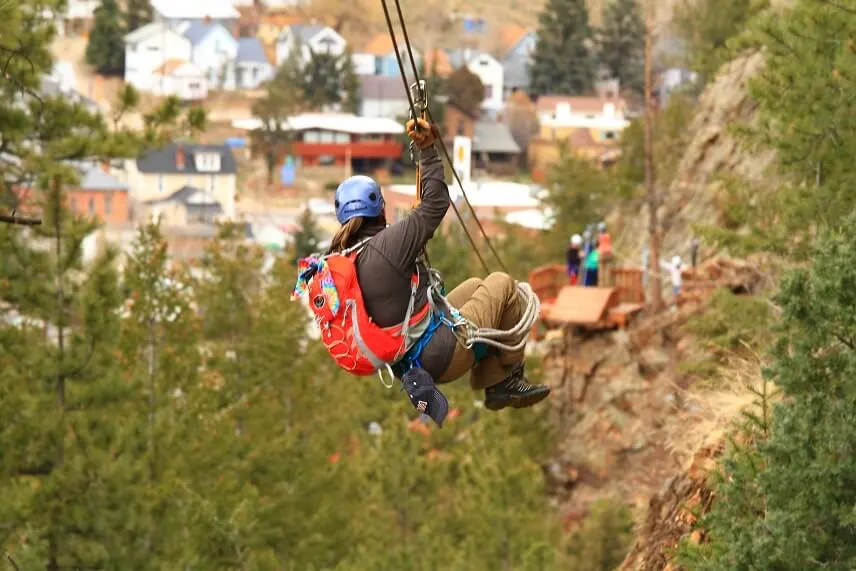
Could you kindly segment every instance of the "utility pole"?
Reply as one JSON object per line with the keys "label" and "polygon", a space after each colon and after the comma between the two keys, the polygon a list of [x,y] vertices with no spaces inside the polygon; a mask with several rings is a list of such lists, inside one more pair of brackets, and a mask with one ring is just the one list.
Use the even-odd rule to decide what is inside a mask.
{"label": "utility pole", "polygon": [[652,93],[652,51],[654,19],[654,7],[653,0],[646,0],[646,16],[644,58],[644,80],[645,118],[644,141],[644,159],[647,194],[646,199],[649,211],[649,233],[650,249],[648,273],[649,277],[649,298],[652,311],[657,312],[663,307],[662,290],[660,271],[660,236],[657,210],[659,203],[656,187],[653,157],[653,115],[654,111]]}

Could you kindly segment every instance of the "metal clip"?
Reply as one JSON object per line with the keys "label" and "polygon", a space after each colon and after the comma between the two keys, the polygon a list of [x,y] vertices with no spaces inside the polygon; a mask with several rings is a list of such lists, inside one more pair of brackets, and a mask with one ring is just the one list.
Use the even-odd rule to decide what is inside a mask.
{"label": "metal clip", "polygon": [[[410,119],[415,121],[418,117],[414,115],[414,112],[420,115],[427,111],[428,107],[427,89],[425,80],[420,80],[411,84],[409,88],[410,93],[414,106],[410,111]],[[412,140],[409,145],[409,152],[411,161],[415,163],[418,161],[419,149],[418,150]]]}

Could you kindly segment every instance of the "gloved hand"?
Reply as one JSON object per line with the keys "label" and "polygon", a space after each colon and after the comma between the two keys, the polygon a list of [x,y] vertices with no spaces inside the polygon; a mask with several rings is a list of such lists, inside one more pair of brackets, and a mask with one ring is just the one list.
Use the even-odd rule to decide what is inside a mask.
{"label": "gloved hand", "polygon": [[420,149],[425,149],[433,145],[440,136],[439,131],[436,126],[423,119],[420,118],[415,121],[411,119],[406,124],[406,128],[408,135]]}

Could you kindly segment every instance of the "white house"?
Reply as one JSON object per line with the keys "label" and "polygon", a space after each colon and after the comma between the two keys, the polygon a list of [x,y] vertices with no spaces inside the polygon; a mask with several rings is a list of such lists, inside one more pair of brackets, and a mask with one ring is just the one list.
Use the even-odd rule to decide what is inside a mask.
{"label": "white house", "polygon": [[360,52],[352,54],[352,63],[355,74],[359,76],[370,75],[374,75],[376,68],[376,59],[373,54]]}
{"label": "white house", "polygon": [[340,56],[346,49],[347,43],[332,27],[315,24],[306,25],[296,24],[284,28],[276,42],[276,65],[280,66],[289,56],[294,48],[300,49],[300,61],[305,62],[309,60],[311,52],[316,53],[328,53],[335,56]]}
{"label": "white house", "polygon": [[603,140],[615,139],[619,133],[629,125],[629,120],[625,117],[626,105],[624,99],[616,98],[557,96],[540,96],[537,102],[537,113],[542,132],[561,132],[573,129],[586,129],[600,132]]}
{"label": "white house", "polygon": [[167,62],[176,60],[184,62],[191,61],[192,45],[189,39],[162,23],[150,23],[126,35],[124,39],[125,43],[125,82],[132,85],[140,91],[152,92],[155,82],[153,74],[155,69],[163,67]]}
{"label": "white house", "polygon": [[234,90],[236,85],[235,68],[235,63],[238,53],[238,42],[222,24],[215,22],[208,23],[200,22],[193,22],[184,30],[183,35],[189,40],[192,46],[191,61],[207,76],[209,87],[230,90]]}
{"label": "white house", "polygon": [[205,99],[208,94],[208,84],[205,72],[191,62],[180,60],[169,60],[163,65],[155,69],[152,74],[152,91],[155,95],[166,96],[174,95],[184,101],[193,101]]}
{"label": "white house", "polygon": [[236,83],[238,88],[247,89],[254,89],[272,78],[276,71],[268,59],[261,41],[257,38],[239,38],[237,57],[235,65]]}
{"label": "white house", "polygon": [[485,97],[481,108],[490,113],[495,113],[502,109],[504,92],[504,69],[501,63],[494,57],[487,53],[466,49],[464,50],[457,50],[449,53],[449,60],[452,66],[456,69],[464,65],[473,73],[479,77],[485,89]]}
{"label": "white house", "polygon": [[479,77],[485,88],[485,98],[481,108],[491,112],[497,112],[502,109],[504,92],[504,69],[501,63],[495,58],[489,54],[485,53],[480,53],[470,59],[467,65],[470,71]]}
{"label": "white house", "polygon": [[150,0],[153,11],[153,21],[157,23],[164,23],[175,29],[194,22],[202,23],[209,22],[218,22],[230,28],[238,24],[240,14],[232,4],[231,0]]}

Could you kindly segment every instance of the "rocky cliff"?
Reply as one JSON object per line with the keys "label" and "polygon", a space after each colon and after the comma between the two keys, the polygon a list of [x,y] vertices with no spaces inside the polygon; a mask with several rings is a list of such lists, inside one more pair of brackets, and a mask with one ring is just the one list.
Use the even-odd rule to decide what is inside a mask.
{"label": "rocky cliff", "polygon": [[[748,96],[747,83],[763,66],[763,58],[759,53],[738,58],[724,66],[713,83],[706,87],[699,100],[694,119],[688,127],[691,135],[673,181],[657,181],[662,194],[658,212],[663,234],[661,255],[664,259],[678,254],[687,259],[693,224],[715,224],[721,215],[716,205],[723,175],[736,175],[751,181],[760,179],[774,159],[773,152],[752,152],[742,147],[730,130],[733,126],[751,124],[756,118],[756,103]],[[626,259],[639,263],[641,249],[648,236],[648,209],[644,207],[634,215],[618,214],[612,218],[618,252]]]}

